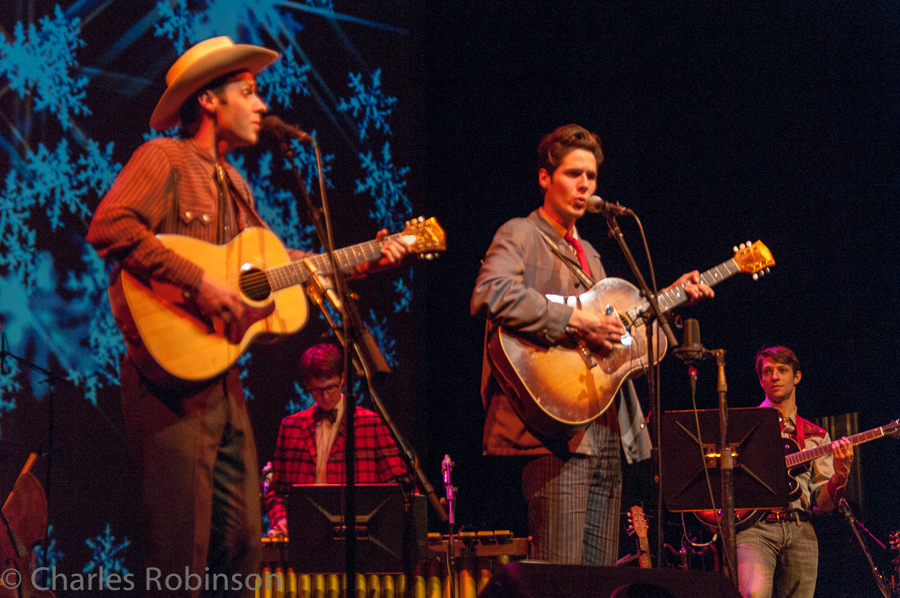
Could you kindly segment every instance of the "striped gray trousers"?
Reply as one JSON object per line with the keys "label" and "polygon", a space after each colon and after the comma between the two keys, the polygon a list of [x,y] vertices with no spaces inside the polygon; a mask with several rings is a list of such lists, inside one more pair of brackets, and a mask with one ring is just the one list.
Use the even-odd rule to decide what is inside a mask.
{"label": "striped gray trousers", "polygon": [[528,462],[523,471],[523,491],[528,504],[528,524],[532,539],[532,559],[563,564],[582,564],[614,566],[618,557],[622,474],[617,430],[602,426],[601,439],[596,456],[574,454],[562,458],[552,455],[538,457]]}

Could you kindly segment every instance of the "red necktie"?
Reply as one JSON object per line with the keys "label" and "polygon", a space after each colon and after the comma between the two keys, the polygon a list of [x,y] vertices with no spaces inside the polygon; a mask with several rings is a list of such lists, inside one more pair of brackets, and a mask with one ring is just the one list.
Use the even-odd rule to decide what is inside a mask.
{"label": "red necktie", "polygon": [[563,239],[573,247],[581,267],[588,276],[591,276],[586,255],[581,241],[575,238],[568,232]]}

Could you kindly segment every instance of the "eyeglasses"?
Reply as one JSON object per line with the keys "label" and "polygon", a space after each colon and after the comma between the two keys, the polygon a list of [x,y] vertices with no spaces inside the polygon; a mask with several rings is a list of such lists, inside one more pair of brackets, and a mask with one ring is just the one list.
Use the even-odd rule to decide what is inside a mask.
{"label": "eyeglasses", "polygon": [[335,384],[322,388],[313,388],[307,389],[308,391],[313,397],[318,396],[328,396],[333,394],[340,389],[340,384]]}

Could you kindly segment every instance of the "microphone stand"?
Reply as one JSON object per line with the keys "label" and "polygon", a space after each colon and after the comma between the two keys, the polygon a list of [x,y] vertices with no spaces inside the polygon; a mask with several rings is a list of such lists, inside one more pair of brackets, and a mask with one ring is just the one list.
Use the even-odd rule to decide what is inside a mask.
{"label": "microphone stand", "polygon": [[723,535],[723,553],[726,577],[730,578],[737,586],[736,545],[736,525],[734,513],[733,476],[734,464],[732,450],[727,441],[727,385],[724,368],[725,364],[725,349],[717,349],[712,351],[716,358],[717,370],[717,388],[719,396],[719,414],[720,432],[719,445],[721,480],[722,508],[723,525],[719,527]]}
{"label": "microphone stand", "polygon": [[[344,387],[341,399],[344,405],[345,459],[346,480],[344,496],[345,564],[347,595],[357,595],[356,563],[356,502],[355,479],[355,404],[352,394],[355,370],[351,365],[351,352],[345,341],[344,345]],[[341,314],[341,321],[343,325],[343,338],[354,342],[358,335],[349,327],[351,318],[347,316],[347,294],[343,273],[335,260],[334,246],[320,151],[314,139],[309,139],[315,155],[321,199],[321,209],[315,206],[306,190],[305,184],[293,161],[294,153],[288,138],[281,136],[280,148],[291,167],[311,220],[330,263],[337,293],[327,293]],[[315,270],[311,269],[311,282],[306,291],[312,294],[331,289]]]}
{"label": "microphone stand", "polygon": [[891,591],[887,586],[883,576],[876,566],[868,549],[862,537],[857,528],[858,525],[861,528],[883,548],[887,547],[873,535],[865,527],[860,521],[855,518],[846,499],[842,498],[839,502],[839,507],[846,519],[857,541],[865,555],[871,570],[875,578],[879,590],[885,598],[891,598]]}
{"label": "microphone stand", "polygon": [[[280,146],[291,167],[311,220],[328,257],[335,282],[336,293],[306,261],[311,274],[307,292],[319,307],[344,349],[344,391],[343,395],[345,420],[345,466],[346,474],[344,519],[346,532],[345,563],[347,595],[357,595],[356,561],[355,438],[355,401],[352,396],[355,374],[360,369],[366,377],[372,402],[391,434],[407,464],[409,470],[415,472],[419,486],[437,512],[443,522],[448,518],[433,489],[418,464],[418,458],[405,442],[375,392],[372,379],[374,374],[385,375],[391,371],[362,319],[347,287],[343,271],[338,266],[335,256],[320,151],[314,139],[309,139],[315,153],[322,208],[315,207],[293,161],[294,153],[288,140],[281,137]],[[337,327],[324,306],[322,293],[341,314],[341,328]],[[359,362],[353,359],[354,352]]]}
{"label": "microphone stand", "polygon": [[[616,239],[632,271],[641,293],[650,306],[651,316],[645,326],[646,330],[648,351],[647,377],[651,407],[651,413],[656,414],[654,418],[654,452],[656,456],[656,479],[658,491],[657,506],[657,521],[656,556],[659,563],[663,563],[663,516],[662,468],[663,458],[660,445],[661,431],[659,380],[659,361],[657,357],[656,334],[652,324],[655,318],[672,347],[678,344],[662,311],[660,310],[655,291],[651,290],[636,263],[625,241],[615,215],[612,211],[604,213],[609,230],[609,234]],[[632,214],[631,209],[626,212]]]}
{"label": "microphone stand", "polygon": [[[725,576],[737,586],[736,545],[736,525],[734,513],[733,474],[734,465],[733,452],[728,443],[727,428],[727,382],[725,376],[725,349],[707,350],[699,341],[699,329],[691,336],[692,344],[688,339],[688,332],[685,333],[685,342],[673,352],[688,366],[691,386],[692,399],[696,393],[697,370],[696,365],[707,358],[715,357],[717,365],[717,389],[719,397],[719,429],[720,433],[717,448],[719,455],[720,487],[722,506],[720,519],[717,513],[718,526],[723,542],[723,566]],[[686,320],[685,327],[686,332],[693,321],[696,326],[696,320]],[[715,504],[712,511],[716,513]]]}
{"label": "microphone stand", "polygon": [[[5,332],[0,332],[0,371],[5,374],[6,370],[5,361],[7,357],[31,370],[47,377],[42,381],[48,385],[48,422],[47,431],[46,470],[44,488],[44,492],[48,507],[48,513],[51,502],[53,455],[55,451],[55,433],[54,429],[55,415],[55,385],[60,381],[68,381],[58,374],[54,373],[10,352]],[[49,539],[45,534],[43,549],[45,556]]]}

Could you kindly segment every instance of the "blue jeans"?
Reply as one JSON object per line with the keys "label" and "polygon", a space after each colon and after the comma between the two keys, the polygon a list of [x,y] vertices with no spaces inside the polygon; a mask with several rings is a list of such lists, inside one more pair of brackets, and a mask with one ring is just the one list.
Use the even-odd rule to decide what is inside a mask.
{"label": "blue jeans", "polygon": [[528,463],[523,472],[523,491],[528,504],[528,523],[532,538],[532,559],[563,564],[582,564],[614,566],[618,556],[618,536],[619,532],[622,476],[616,431],[610,429],[597,456],[572,455],[565,459],[550,455],[538,457]]}
{"label": "blue jeans", "polygon": [[817,578],[818,546],[815,531],[809,522],[791,522],[769,523],[763,521],[737,534],[737,552],[739,588],[742,598],[813,598]]}

